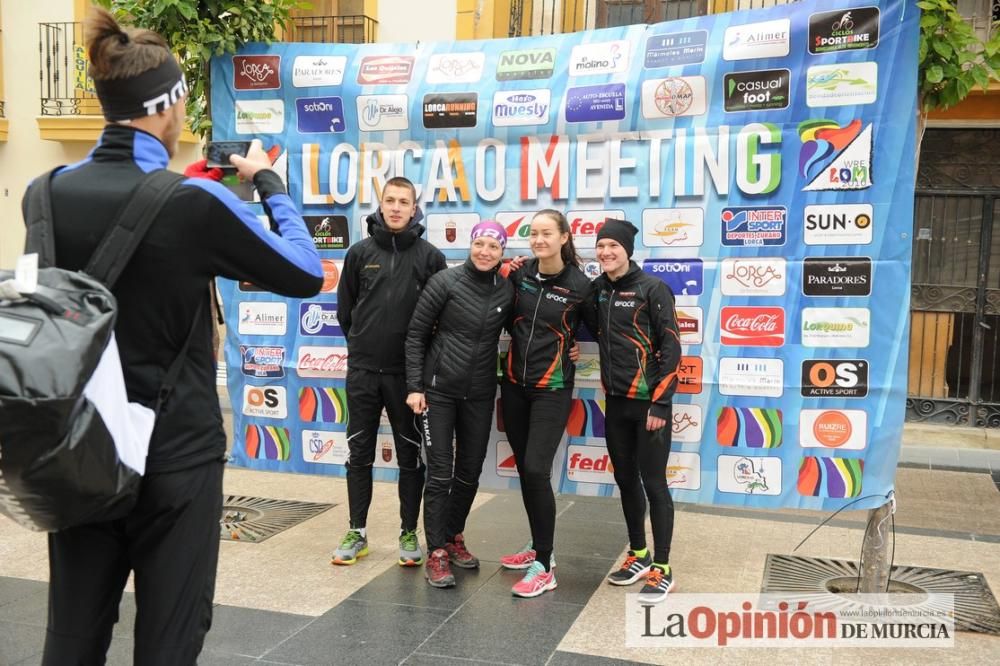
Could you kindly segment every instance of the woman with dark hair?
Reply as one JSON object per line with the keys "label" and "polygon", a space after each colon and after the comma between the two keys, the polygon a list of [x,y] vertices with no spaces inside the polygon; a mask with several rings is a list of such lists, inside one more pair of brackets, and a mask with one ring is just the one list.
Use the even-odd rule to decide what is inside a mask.
{"label": "woman with dark hair", "polygon": [[588,304],[591,284],[578,267],[579,262],[568,223],[564,214],[547,208],[536,214],[531,222],[530,241],[533,257],[509,275],[515,294],[510,343],[501,390],[506,435],[513,451],[520,479],[521,492],[531,531],[531,542],[518,553],[501,558],[501,564],[508,569],[527,569],[525,575],[511,590],[516,597],[536,597],[556,587],[553,552],[556,508],[551,483],[551,469],[571,407],[575,366],[569,356],[581,318],[590,314]]}
{"label": "woman with dark hair", "polygon": [[[677,372],[681,350],[672,292],[663,281],[646,273],[631,259],[637,228],[625,220],[607,220],[597,234],[596,256],[604,273],[595,279],[592,306],[597,309],[601,379],[606,398],[605,423],[606,442],[620,496],[631,547],[621,567],[606,578],[611,585],[629,585],[644,579],[640,600],[655,603],[664,600],[675,584],[668,560],[673,533],[674,509],[666,478],[671,442],[671,401],[678,384]],[[654,546],[652,554],[647,548],[645,533],[646,502],[648,498]]]}
{"label": "woman with dark hair", "polygon": [[423,419],[423,435],[428,477],[424,493],[424,525],[429,555],[424,569],[430,586],[449,587],[456,585],[450,564],[463,568],[478,568],[479,560],[466,549],[462,533],[476,494],[489,440],[496,388],[497,350],[500,331],[508,320],[513,294],[512,284],[498,274],[507,236],[503,225],[488,219],[472,228],[470,255],[465,264],[437,273],[428,280],[412,316],[406,342],[407,405]]}

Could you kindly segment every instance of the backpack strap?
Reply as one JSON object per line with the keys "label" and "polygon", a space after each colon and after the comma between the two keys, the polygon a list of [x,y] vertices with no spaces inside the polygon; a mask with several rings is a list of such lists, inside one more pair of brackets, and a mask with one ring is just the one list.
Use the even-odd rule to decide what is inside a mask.
{"label": "backpack strap", "polygon": [[204,307],[203,300],[197,307],[186,340],[169,367],[161,383],[153,409],[157,417],[158,417],[163,406],[168,400],[174,389],[191,343],[195,336]]}
{"label": "backpack strap", "polygon": [[184,180],[183,176],[160,168],[147,174],[141,179],[127,202],[93,254],[84,272],[102,282],[109,290],[113,287],[121,273],[128,264],[153,222],[174,192]]}
{"label": "backpack strap", "polygon": [[55,265],[55,253],[54,228],[51,201],[51,180],[57,171],[64,168],[60,166],[35,179],[31,184],[26,194],[27,206],[25,211],[26,217],[26,232],[25,253],[35,253],[39,255],[38,264],[39,268],[51,267]]}

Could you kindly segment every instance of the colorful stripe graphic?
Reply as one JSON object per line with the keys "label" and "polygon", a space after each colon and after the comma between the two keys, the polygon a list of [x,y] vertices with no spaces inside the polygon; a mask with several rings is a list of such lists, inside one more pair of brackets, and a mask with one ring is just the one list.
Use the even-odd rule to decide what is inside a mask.
{"label": "colorful stripe graphic", "polygon": [[288,461],[290,457],[289,429],[273,426],[247,425],[245,433],[245,446],[247,455],[252,459],[260,459]]}
{"label": "colorful stripe graphic", "polygon": [[346,423],[347,415],[346,388],[332,388],[302,387],[299,392],[299,415],[301,420],[307,422]]}
{"label": "colorful stripe graphic", "polygon": [[574,399],[571,404],[569,416],[566,425],[566,433],[572,437],[605,437],[605,401],[578,399]]}
{"label": "colorful stripe graphic", "polygon": [[828,498],[850,498],[859,496],[862,489],[862,478],[864,463],[863,459],[857,459],[803,456],[799,471],[797,486],[800,495]]}
{"label": "colorful stripe graphic", "polygon": [[723,407],[719,410],[717,422],[717,440],[720,445],[730,447],[763,448],[776,448],[782,444],[782,410],[775,408],[749,408]]}

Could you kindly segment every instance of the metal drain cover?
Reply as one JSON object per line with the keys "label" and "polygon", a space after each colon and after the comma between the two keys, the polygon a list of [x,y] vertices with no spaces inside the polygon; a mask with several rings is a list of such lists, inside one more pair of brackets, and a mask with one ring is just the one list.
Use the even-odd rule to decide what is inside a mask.
{"label": "metal drain cover", "polygon": [[298,524],[331,508],[335,504],[325,504],[230,495],[224,497],[220,526],[220,539],[225,540],[259,543],[274,535]]}
{"label": "metal drain cover", "polygon": [[[927,601],[923,593],[945,593],[954,595],[956,629],[960,630],[1000,635],[1000,609],[983,575],[979,573],[907,566],[893,566],[890,575],[890,593],[914,593],[916,606]],[[851,587],[850,583],[859,577],[859,565],[855,561],[767,554],[761,592],[805,595],[828,594],[832,605],[837,605],[844,598],[834,593]]]}

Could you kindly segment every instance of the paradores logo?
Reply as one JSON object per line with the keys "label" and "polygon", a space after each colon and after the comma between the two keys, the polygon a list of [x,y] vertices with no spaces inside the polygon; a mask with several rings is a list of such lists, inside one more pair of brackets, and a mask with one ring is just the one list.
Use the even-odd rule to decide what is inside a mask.
{"label": "paradores logo", "polygon": [[842,127],[833,121],[825,119],[806,120],[798,125],[798,131],[802,145],[799,158],[799,174],[808,182],[802,191],[845,190],[868,189],[872,184],[872,128],[870,124],[862,130],[862,120],[856,119]]}

